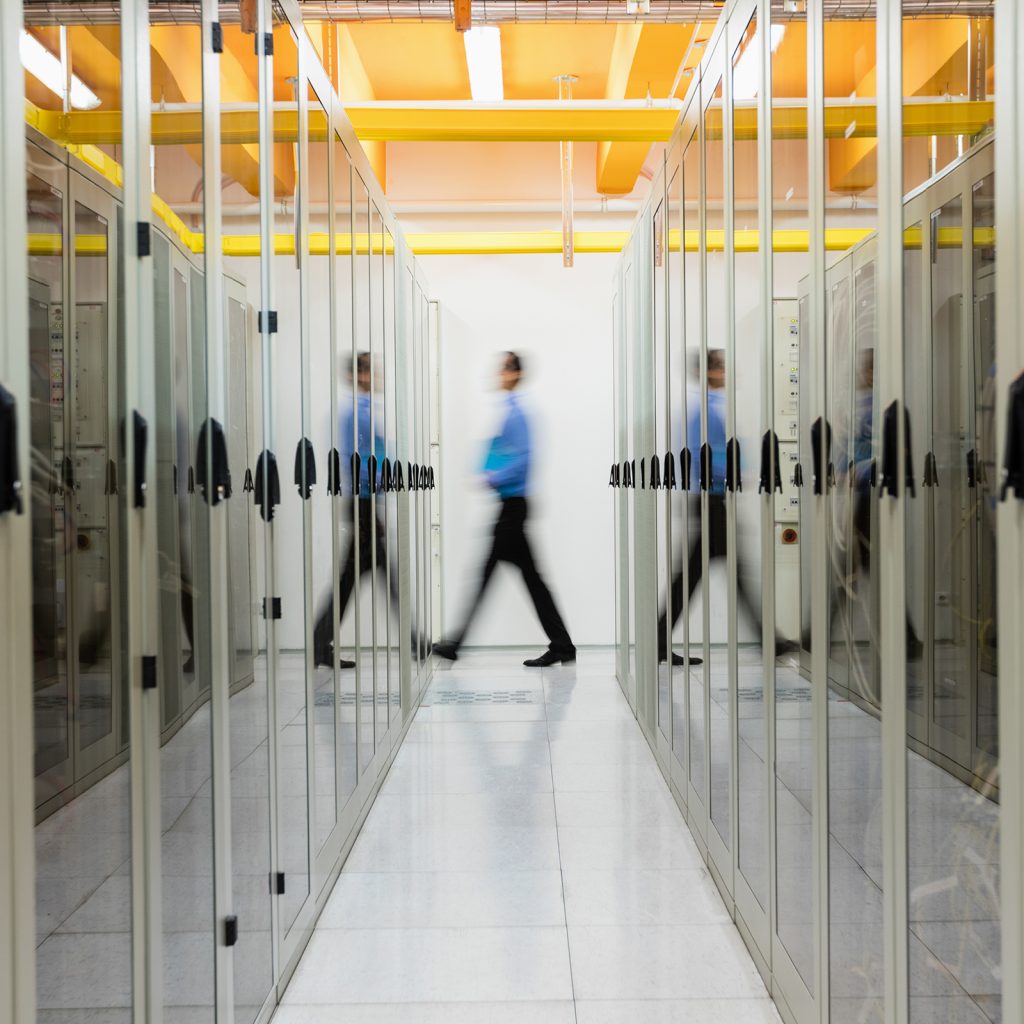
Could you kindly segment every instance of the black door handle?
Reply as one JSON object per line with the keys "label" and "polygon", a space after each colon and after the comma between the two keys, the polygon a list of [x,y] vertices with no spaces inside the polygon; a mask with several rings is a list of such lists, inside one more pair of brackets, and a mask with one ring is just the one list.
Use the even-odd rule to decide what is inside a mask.
{"label": "black door handle", "polygon": [[[825,462],[830,459],[831,443],[831,425],[821,417],[818,417],[811,426],[810,434],[812,453],[812,490],[815,495],[822,495],[825,491],[827,472]],[[823,446],[827,450],[823,461]]]}
{"label": "black door handle", "polygon": [[401,461],[396,459],[394,467],[394,484],[396,492],[403,492],[405,489],[405,483],[403,469]]}
{"label": "black door handle", "polygon": [[137,410],[133,410],[132,417],[134,444],[134,473],[133,504],[135,508],[145,508],[147,487],[146,474],[146,455],[148,439],[148,424],[146,420]]}
{"label": "black door handle", "polygon": [[730,492],[734,493],[742,490],[742,482],[740,476],[740,444],[738,439],[734,437],[728,440],[726,446],[726,489]]}
{"label": "black door handle", "polygon": [[925,456],[925,460],[923,479],[923,486],[929,487],[938,486],[937,465],[935,454],[929,451]]}
{"label": "black door handle", "polygon": [[369,488],[370,494],[375,496],[378,491],[378,481],[377,477],[378,471],[378,461],[375,454],[371,454],[368,459],[368,470]]}
{"label": "black door handle", "polygon": [[779,462],[780,454],[779,439],[774,430],[768,430],[762,438],[761,459],[758,493],[782,491],[781,467]]}
{"label": "black door handle", "polygon": [[384,457],[381,473],[381,489],[386,494],[394,490],[392,467],[391,461],[389,457]]}
{"label": "black door handle", "polygon": [[433,466],[429,466],[427,471],[428,485],[428,489],[432,491],[436,489],[435,474]]}
{"label": "black door handle", "polygon": [[173,464],[172,469],[172,486],[173,492],[176,496],[178,493],[178,469],[177,464]]}
{"label": "black door handle", "polygon": [[261,516],[265,522],[270,522],[274,517],[276,506],[280,504],[280,481],[276,458],[273,452],[265,449],[258,458],[253,490],[254,494],[254,501],[260,508]]}
{"label": "black door handle", "polygon": [[[199,478],[200,493],[207,503],[214,506],[231,497],[232,490],[227,448],[226,437],[223,427],[216,419],[210,418],[204,422],[199,431],[197,446],[196,472]],[[312,476],[315,482],[315,466]]]}
{"label": "black door handle", "polygon": [[660,460],[656,453],[651,458],[650,483],[651,489],[661,489],[662,483]]}
{"label": "black door handle", "polygon": [[1012,489],[1017,500],[1024,500],[1024,374],[1021,374],[1010,386],[1008,394],[1008,407],[1004,454],[1003,478],[1000,490],[1000,501],[1006,501]]}
{"label": "black door handle", "polygon": [[253,477],[251,468],[247,467],[243,485],[243,492],[252,492],[254,489]]}
{"label": "black door handle", "polygon": [[966,454],[967,482],[969,488],[975,488],[978,482],[977,475],[977,455],[976,450],[972,448]]}
{"label": "black door handle", "polygon": [[680,474],[683,482],[682,486],[684,490],[689,490],[692,471],[692,453],[688,447],[683,447],[680,452]]}
{"label": "black door handle", "polygon": [[[115,460],[108,460],[105,494],[110,497],[119,493],[118,485],[117,466]],[[177,493],[177,467],[175,464],[174,469],[174,492]]]}
{"label": "black door handle", "polygon": [[63,493],[69,496],[73,494],[76,489],[73,461],[70,456],[65,455],[63,459]]}
{"label": "black door handle", "polygon": [[351,456],[350,462],[352,489],[352,495],[357,498],[360,494],[361,470],[361,458],[358,452],[354,451]]}
{"label": "black door handle", "polygon": [[187,483],[187,492],[190,494],[194,493],[195,489],[195,481],[194,468],[190,465],[188,470]]}
{"label": "black door handle", "polygon": [[699,474],[700,488],[703,491],[708,491],[712,484],[713,462],[713,455],[712,450],[709,444],[705,442],[701,445]]}
{"label": "black door handle", "polygon": [[613,487],[617,486],[615,477],[616,473],[616,465],[613,463],[610,469],[610,473],[608,482],[608,486]]}
{"label": "black door handle", "polygon": [[328,460],[328,468],[327,491],[328,495],[335,496],[342,495],[340,454],[337,448],[332,448],[329,453]]}
{"label": "black door handle", "polygon": [[300,496],[304,500],[309,500],[312,494],[312,489],[316,482],[316,471],[315,454],[312,443],[308,438],[302,437],[297,444],[294,465],[294,483]]}
{"label": "black door handle", "polygon": [[804,485],[804,477],[802,464],[798,462],[794,467],[793,484],[797,489],[801,489]]}
{"label": "black door handle", "polygon": [[17,418],[17,404],[13,394],[0,384],[0,515],[12,511],[19,516],[24,512],[18,445]]}
{"label": "black door handle", "polygon": [[[881,479],[880,495],[898,496],[898,427],[899,403],[895,399],[886,409],[883,417]],[[905,488],[911,497],[916,497],[916,486],[913,473],[913,467],[911,437],[911,425],[908,411],[904,410],[904,452]]]}
{"label": "black door handle", "polygon": [[677,485],[676,466],[674,452],[668,451],[665,456],[663,467],[663,486],[667,489],[676,489]]}

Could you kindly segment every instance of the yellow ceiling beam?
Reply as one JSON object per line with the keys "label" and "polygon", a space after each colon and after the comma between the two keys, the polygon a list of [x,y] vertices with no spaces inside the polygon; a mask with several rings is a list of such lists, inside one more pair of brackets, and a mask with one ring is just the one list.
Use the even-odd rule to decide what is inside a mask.
{"label": "yellow ceiling beam", "polygon": [[458,107],[419,108],[371,107],[348,107],[347,113],[359,138],[410,141],[556,142],[561,141],[597,142],[608,139],[641,142],[648,148],[652,141],[667,141],[680,114],[674,107],[646,108],[528,107],[475,108],[467,105]]}
{"label": "yellow ceiling beam", "polygon": [[[617,26],[607,83],[606,98],[610,100],[641,99],[647,96],[664,97],[669,95],[682,59],[696,30],[696,25],[653,25],[624,23]],[[597,139],[596,176],[597,192],[616,196],[632,192],[652,142],[649,138],[615,140]]]}
{"label": "yellow ceiling beam", "polygon": [[[934,95],[944,87],[944,81],[936,88],[935,80],[940,71],[965,58],[967,39],[964,19],[910,19],[903,23],[903,96]],[[877,117],[873,117],[870,125],[861,126],[854,112],[844,131],[843,137],[832,136],[828,144],[828,185],[831,192],[858,194],[875,186],[877,179]],[[877,97],[877,68],[871,65],[858,81],[855,91],[861,97]],[[969,132],[935,132],[931,134],[975,134],[983,128],[982,123]],[[916,105],[912,104],[904,107],[905,115],[915,116]],[[940,108],[932,112],[940,121],[943,115]],[[939,100],[928,107],[941,108],[944,102]],[[945,105],[960,107],[960,102]],[[872,114],[878,108],[871,107]]]}
{"label": "yellow ceiling beam", "polygon": [[[563,248],[561,231],[535,231],[531,232],[444,232],[412,233],[406,237],[411,249],[418,256],[443,255],[559,255]],[[339,234],[335,235],[335,252],[340,256],[365,255],[371,252],[393,254],[395,245],[389,236],[378,233]],[[586,254],[617,253],[628,243],[629,231],[585,231],[575,233],[575,251]],[[188,230],[161,201],[154,197],[153,210],[191,252],[202,254],[205,246],[204,234]],[[259,235],[222,235],[223,255],[238,257],[258,257],[261,249]],[[871,233],[866,229],[831,229],[826,232],[826,250],[833,252],[847,252]],[[779,230],[772,233],[774,249],[780,253],[808,252],[809,232],[802,230]],[[38,232],[29,235],[29,252],[33,255],[55,255],[61,252],[62,238],[60,234]],[[101,256],[107,252],[106,235],[78,235],[75,250],[78,256]],[[741,254],[754,254],[759,250],[759,233],[754,230],[735,233],[735,251]],[[329,256],[329,233],[315,232],[308,235],[309,255],[315,257]],[[295,236],[287,233],[273,235],[274,254],[280,256],[295,256]],[[944,228],[938,239],[940,248],[959,248],[962,244],[962,230]],[[726,237],[721,229],[707,231],[705,242],[708,251],[722,251]],[[682,238],[685,253],[698,252],[699,236],[697,231],[687,231]],[[975,245],[993,245],[993,230],[988,228],[975,231]],[[671,231],[668,250],[678,253],[681,239],[679,231]],[[920,237],[906,242],[907,249],[920,248]]]}
{"label": "yellow ceiling beam", "polygon": [[[362,143],[393,141],[643,142],[669,141],[679,113],[675,108],[623,108],[547,107],[481,109],[468,106],[427,108],[353,105],[347,111]],[[904,106],[904,137],[976,135],[993,122],[994,101],[934,100]],[[77,111],[67,114],[26,104],[26,122],[59,144],[115,144],[120,140],[121,116],[119,111]],[[828,139],[876,139],[878,114],[875,105],[847,103],[827,106],[825,113],[825,134]],[[152,116],[153,145],[193,145],[202,142],[202,121],[200,111],[154,111]],[[255,109],[224,112],[221,117],[222,144],[226,146],[254,146],[258,138],[258,118]],[[807,137],[807,111],[805,106],[779,106],[773,110],[773,136],[778,139],[803,139]],[[278,110],[274,117],[274,138],[277,143],[295,143],[299,119],[296,110]],[[734,127],[739,140],[757,139],[756,107],[737,108]],[[326,140],[327,122],[321,111],[310,112],[309,134],[313,141]],[[721,112],[711,110],[707,122],[707,138],[721,139]]]}

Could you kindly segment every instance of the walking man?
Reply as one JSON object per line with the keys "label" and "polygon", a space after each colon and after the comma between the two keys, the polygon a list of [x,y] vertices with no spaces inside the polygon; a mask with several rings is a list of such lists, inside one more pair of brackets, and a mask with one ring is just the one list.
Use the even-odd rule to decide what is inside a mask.
{"label": "walking man", "polygon": [[[348,476],[343,469],[351,464],[353,451],[360,454],[358,493],[347,495],[346,507],[350,525],[358,518],[358,526],[351,534],[340,581],[338,619],[342,620],[356,583],[357,549],[360,578],[372,571],[374,554],[378,571],[383,573],[387,564],[385,524],[377,513],[370,481],[370,455],[376,456],[378,466],[384,462],[384,442],[378,430],[373,429],[372,400],[372,366],[370,352],[360,351],[356,359],[356,392],[353,400],[341,412],[339,427],[339,445],[341,452],[342,480],[347,482]],[[317,667],[333,665],[333,594],[329,594],[323,604],[314,629],[314,657]],[[392,563],[389,584],[392,602],[397,603],[398,588]],[[339,667],[343,669],[354,668],[355,662],[337,656]],[[353,414],[357,436],[353,439]]]}
{"label": "walking man", "polygon": [[517,566],[521,572],[539,619],[550,641],[547,651],[537,658],[525,660],[524,664],[533,668],[576,661],[576,650],[550,591],[538,571],[525,530],[528,512],[527,495],[532,448],[529,423],[516,392],[522,378],[522,363],[517,353],[506,352],[499,373],[499,388],[504,392],[505,416],[501,431],[491,442],[483,469],[488,484],[499,495],[501,506],[495,525],[492,546],[482,571],[478,590],[461,629],[448,641],[433,645],[433,652],[446,659],[455,660],[473,616],[480,605],[497,564],[502,561]]}

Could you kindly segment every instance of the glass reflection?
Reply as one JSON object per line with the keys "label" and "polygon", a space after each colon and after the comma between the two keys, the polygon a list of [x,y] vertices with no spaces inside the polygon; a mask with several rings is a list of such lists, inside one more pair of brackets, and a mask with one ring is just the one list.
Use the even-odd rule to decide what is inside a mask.
{"label": "glass reflection", "polygon": [[728,342],[730,315],[724,240],[725,157],[723,135],[723,81],[719,81],[704,115],[705,190],[707,205],[705,216],[706,277],[706,347],[704,367],[704,407],[699,421],[693,417],[687,431],[691,439],[700,438],[695,450],[707,463],[703,493],[703,560],[700,568],[692,561],[688,582],[691,596],[703,579],[708,632],[706,680],[709,691],[710,797],[709,817],[727,848],[732,845],[730,799],[732,763],[731,721],[732,697],[729,681],[728,620],[728,589],[726,560],[727,540],[726,506],[727,410],[726,387],[730,358],[723,345]]}
{"label": "glass reflection", "polygon": [[[275,445],[269,429],[271,409],[263,409],[263,383],[273,372],[264,361],[273,343],[260,337],[256,310],[262,306],[260,245],[240,254],[228,241],[237,235],[259,238],[260,152],[255,118],[246,121],[248,132],[241,138],[237,130],[239,109],[256,111],[260,59],[254,52],[253,39],[236,24],[224,24],[224,52],[231,58],[220,63],[221,138],[221,162],[224,175],[221,238],[225,293],[223,357],[227,359],[226,436],[234,493],[228,504],[233,643],[232,689],[229,707],[230,749],[232,903],[239,913],[239,939],[234,951],[233,992],[236,1024],[248,1024],[257,1018],[273,983],[271,891],[270,698],[266,623],[254,618],[267,592],[266,554],[272,508],[255,485],[266,477]],[[291,150],[276,157],[284,175],[291,164]],[[278,788],[279,799],[294,795],[293,790]]]}
{"label": "glass reflection", "polygon": [[738,865],[760,906],[768,907],[768,797],[765,769],[766,747],[766,715],[761,615],[763,509],[773,501],[770,483],[767,497],[762,499],[759,475],[763,425],[770,418],[764,414],[764,342],[759,229],[760,200],[756,103],[761,66],[757,17],[752,17],[731,59],[734,104],[733,141],[733,269],[734,383],[736,457],[739,486],[735,493],[735,548],[737,617],[734,626],[737,644],[736,682],[738,731],[737,770],[738,814]]}
{"label": "glass reflection", "polygon": [[[120,239],[121,220],[115,174],[95,175],[35,128],[26,128],[26,204],[28,224],[28,296],[31,398],[30,418],[34,665],[32,686],[35,737],[36,813],[37,1001],[41,1018],[60,1011],[80,1015],[99,1005],[114,1024],[129,1021],[131,1011],[131,832],[127,689],[123,682],[123,539],[118,527],[124,506],[117,484],[124,468],[116,427],[123,413]],[[120,110],[119,30],[115,11],[107,24],[90,24],[70,10],[27,15],[25,31],[56,59],[66,55],[71,76],[95,83],[94,97],[103,113]],[[28,108],[59,112],[77,103],[26,71],[23,84]],[[110,118],[114,135],[94,150],[98,158],[116,156],[120,121]]]}
{"label": "glass reflection", "polygon": [[687,674],[689,737],[689,776],[693,793],[706,808],[707,775],[705,765],[707,746],[705,728],[707,719],[703,668],[704,624],[703,599],[694,601],[692,595],[700,574],[702,543],[701,501],[699,485],[700,432],[699,427],[701,404],[700,379],[700,348],[702,344],[704,268],[700,243],[700,213],[701,149],[696,131],[685,145],[683,158],[684,200],[683,206],[685,366],[681,368],[685,376],[684,450],[689,469],[680,465],[682,485],[687,489],[685,517],[686,561],[684,567],[688,613],[682,639],[685,645],[683,669]]}
{"label": "glass reflection", "polygon": [[[810,589],[811,535],[809,441],[811,380],[808,368],[811,351],[807,282],[811,262],[806,247],[787,252],[777,245],[772,255],[773,309],[772,363],[774,374],[774,425],[779,438],[779,476],[783,489],[775,498],[773,552],[775,631],[775,674],[776,906],[778,938],[809,993],[815,993],[814,936],[816,899],[808,879],[813,877],[815,824],[812,812],[814,741],[809,671],[811,598]],[[780,0],[772,0],[770,33],[773,122],[785,117],[785,106],[807,104],[807,16]],[[807,166],[809,157],[806,131],[784,132],[774,122],[771,143],[773,233],[809,231]]]}

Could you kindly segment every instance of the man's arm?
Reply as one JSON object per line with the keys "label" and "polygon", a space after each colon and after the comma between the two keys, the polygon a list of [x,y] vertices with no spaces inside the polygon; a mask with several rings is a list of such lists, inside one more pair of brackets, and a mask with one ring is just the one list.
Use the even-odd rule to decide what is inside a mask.
{"label": "man's arm", "polygon": [[512,413],[507,417],[501,433],[496,440],[499,449],[505,457],[502,465],[487,472],[486,477],[490,486],[496,489],[515,480],[522,474],[528,463],[530,452],[529,432],[525,418],[521,412]]}

